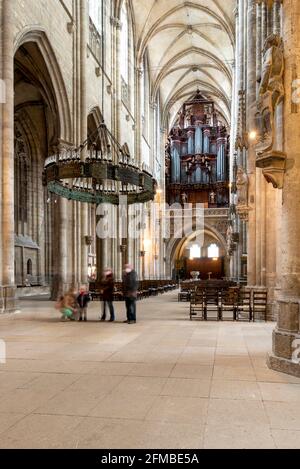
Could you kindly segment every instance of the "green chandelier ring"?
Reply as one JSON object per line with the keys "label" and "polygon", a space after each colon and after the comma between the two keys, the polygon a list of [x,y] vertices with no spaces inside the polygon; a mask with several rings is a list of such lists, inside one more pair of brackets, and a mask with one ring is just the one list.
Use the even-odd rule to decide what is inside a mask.
{"label": "green chandelier ring", "polygon": [[[127,196],[127,204],[145,203],[154,199],[156,192],[157,183],[149,171],[137,167],[132,162],[127,145],[121,147],[102,122],[96,131],[95,140],[88,139],[76,150],[70,149],[54,155],[47,158],[43,174],[43,185],[47,187],[49,192],[70,200],[94,204],[106,203],[119,205],[121,196]],[[90,148],[86,150],[88,156],[83,160],[82,155],[83,149],[90,144]]]}

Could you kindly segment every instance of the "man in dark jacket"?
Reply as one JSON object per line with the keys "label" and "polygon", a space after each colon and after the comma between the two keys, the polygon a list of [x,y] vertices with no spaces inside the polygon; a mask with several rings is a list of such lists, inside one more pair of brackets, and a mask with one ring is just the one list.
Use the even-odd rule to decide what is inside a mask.
{"label": "man in dark jacket", "polygon": [[124,296],[126,307],[127,320],[125,322],[129,324],[136,323],[136,303],[138,287],[138,281],[137,274],[131,265],[127,264],[124,271],[123,276],[123,288]]}

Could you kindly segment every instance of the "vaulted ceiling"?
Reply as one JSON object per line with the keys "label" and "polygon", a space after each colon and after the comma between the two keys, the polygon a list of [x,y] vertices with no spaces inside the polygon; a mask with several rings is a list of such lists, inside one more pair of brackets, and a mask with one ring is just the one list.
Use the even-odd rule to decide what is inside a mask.
{"label": "vaulted ceiling", "polygon": [[192,1],[176,0],[132,0],[136,39],[137,43],[139,62],[141,62],[144,53],[148,50],[150,74],[152,78],[151,98],[154,102],[158,90],[160,90],[165,118],[170,113],[171,124],[184,101],[196,92],[197,87],[205,95],[213,98],[219,110],[230,123],[230,107],[232,87],[232,74],[234,55],[234,14],[235,0],[196,0]]}

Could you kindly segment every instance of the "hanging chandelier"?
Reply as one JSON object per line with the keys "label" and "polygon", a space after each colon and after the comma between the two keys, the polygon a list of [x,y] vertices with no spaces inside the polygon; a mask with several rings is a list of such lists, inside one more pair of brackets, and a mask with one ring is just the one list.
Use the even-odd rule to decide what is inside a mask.
{"label": "hanging chandelier", "polygon": [[50,156],[46,160],[43,175],[43,183],[47,188],[49,192],[70,200],[94,204],[107,203],[119,205],[120,196],[127,196],[127,204],[144,203],[154,199],[156,192],[157,184],[149,169],[144,164],[142,170],[132,160],[127,144],[121,146],[105,125],[105,123],[101,123],[88,139],[77,149],[67,148]]}

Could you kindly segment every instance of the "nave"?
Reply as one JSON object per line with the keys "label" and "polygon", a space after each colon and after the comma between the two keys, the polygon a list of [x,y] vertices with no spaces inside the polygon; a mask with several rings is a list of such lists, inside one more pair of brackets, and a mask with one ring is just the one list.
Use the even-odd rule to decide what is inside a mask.
{"label": "nave", "polygon": [[7,345],[7,362],[0,367],[0,448],[188,448],[291,448],[300,446],[300,379],[267,369],[266,354],[271,349],[272,323],[190,322],[188,303],[177,303],[177,292],[171,292],[164,295],[138,302],[137,325],[123,324],[125,313],[123,302],[116,302],[116,323],[99,323],[100,302],[92,302],[89,308],[87,323],[60,322],[58,313],[53,310],[53,303],[45,301],[22,300],[22,313],[2,315],[0,319],[1,334]]}

